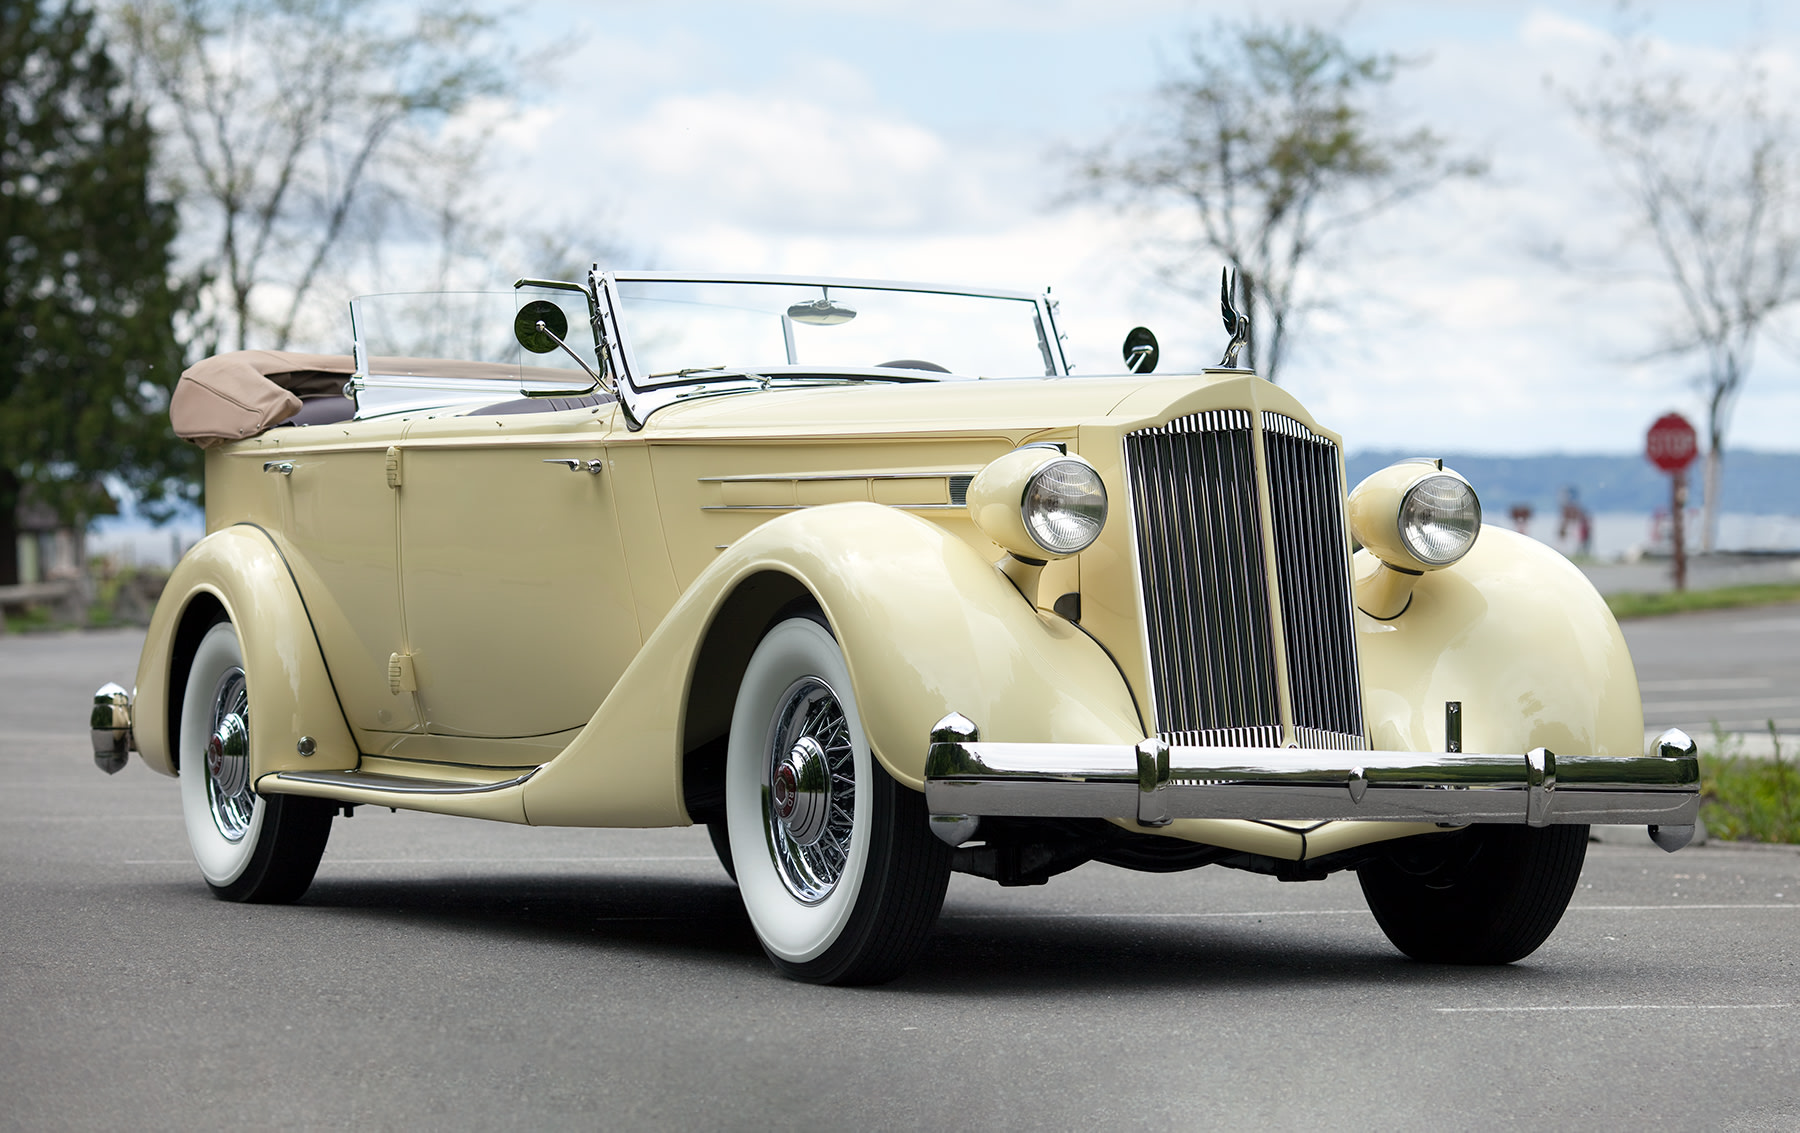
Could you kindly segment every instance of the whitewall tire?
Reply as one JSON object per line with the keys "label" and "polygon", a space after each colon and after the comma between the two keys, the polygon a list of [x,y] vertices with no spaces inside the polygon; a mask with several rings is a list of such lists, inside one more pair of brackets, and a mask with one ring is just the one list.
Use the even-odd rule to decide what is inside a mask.
{"label": "whitewall tire", "polygon": [[250,699],[239,638],[230,621],[219,620],[204,634],[190,662],[182,704],[177,748],[180,793],[189,844],[205,881],[218,898],[235,901],[285,902],[297,899],[310,885],[324,849],[335,804],[322,800],[256,794],[252,783],[249,744]]}
{"label": "whitewall tire", "polygon": [[922,946],[936,920],[948,879],[950,850],[929,833],[922,796],[895,783],[869,751],[841,650],[828,628],[816,616],[798,616],[779,622],[767,632],[749,662],[735,704],[729,740],[725,786],[728,840],[741,896],[764,951],[785,975],[809,982],[848,984],[884,982],[898,975]]}

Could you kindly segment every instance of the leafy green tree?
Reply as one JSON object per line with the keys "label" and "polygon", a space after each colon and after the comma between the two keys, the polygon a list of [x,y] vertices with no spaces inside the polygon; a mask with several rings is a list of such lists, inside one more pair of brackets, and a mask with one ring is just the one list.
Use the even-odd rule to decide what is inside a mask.
{"label": "leafy green tree", "polygon": [[[1483,163],[1448,155],[1446,140],[1428,128],[1394,129],[1384,119],[1376,98],[1409,61],[1390,53],[1358,54],[1336,34],[1312,25],[1221,23],[1191,41],[1185,66],[1158,88],[1152,112],[1108,144],[1075,155],[1076,193],[1110,199],[1145,214],[1165,255],[1156,266],[1166,281],[1209,305],[1217,301],[1220,259],[1239,273],[1241,309],[1251,317],[1252,332],[1245,363],[1274,381],[1287,355],[1289,338],[1309,301],[1302,288],[1303,268],[1345,231],[1451,177],[1477,175]],[[1192,222],[1194,235],[1186,240],[1168,235],[1171,216],[1182,214]]]}
{"label": "leafy green tree", "polygon": [[72,523],[110,509],[104,481],[112,477],[155,509],[197,495],[198,453],[174,437],[164,412],[184,359],[173,325],[184,295],[171,284],[169,246],[176,233],[175,209],[150,191],[154,138],[97,33],[93,13],[70,0],[55,6],[39,0],[6,0],[0,7],[0,273],[0,584],[18,581],[15,507],[26,488]]}

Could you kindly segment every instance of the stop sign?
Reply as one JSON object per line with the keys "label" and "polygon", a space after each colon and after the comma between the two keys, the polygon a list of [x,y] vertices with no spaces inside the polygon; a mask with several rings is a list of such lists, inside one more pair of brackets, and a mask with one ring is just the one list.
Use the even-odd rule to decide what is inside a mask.
{"label": "stop sign", "polygon": [[1697,454],[1697,438],[1693,426],[1680,414],[1670,413],[1657,419],[1652,425],[1647,436],[1646,452],[1648,459],[1664,472],[1673,474],[1680,472],[1693,462]]}

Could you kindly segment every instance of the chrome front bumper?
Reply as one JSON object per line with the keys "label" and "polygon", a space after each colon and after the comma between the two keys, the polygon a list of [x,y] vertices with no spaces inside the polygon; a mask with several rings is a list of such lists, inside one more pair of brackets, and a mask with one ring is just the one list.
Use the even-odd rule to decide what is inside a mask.
{"label": "chrome front bumper", "polygon": [[1675,728],[1659,737],[1653,755],[1637,757],[1557,756],[1542,748],[1520,755],[1171,746],[1156,737],[1133,746],[983,743],[973,722],[953,712],[934,727],[925,770],[925,795],[935,833],[955,845],[971,836],[981,816],[1135,818],[1142,826],[1157,827],[1177,818],[1296,820],[1367,820],[1446,823],[1645,824],[1658,845],[1672,852],[1691,838],[1699,807],[1699,766],[1694,741]]}

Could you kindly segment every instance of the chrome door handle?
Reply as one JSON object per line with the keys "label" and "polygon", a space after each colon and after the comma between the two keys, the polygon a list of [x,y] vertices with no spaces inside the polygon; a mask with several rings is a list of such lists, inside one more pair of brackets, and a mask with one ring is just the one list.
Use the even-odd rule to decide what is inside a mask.
{"label": "chrome door handle", "polygon": [[274,472],[284,476],[292,475],[295,465],[290,461],[271,461],[263,463],[263,472]]}
{"label": "chrome door handle", "polygon": [[572,471],[585,471],[594,475],[599,475],[604,467],[604,462],[596,458],[585,461],[567,458],[545,459],[542,463],[561,465]]}

